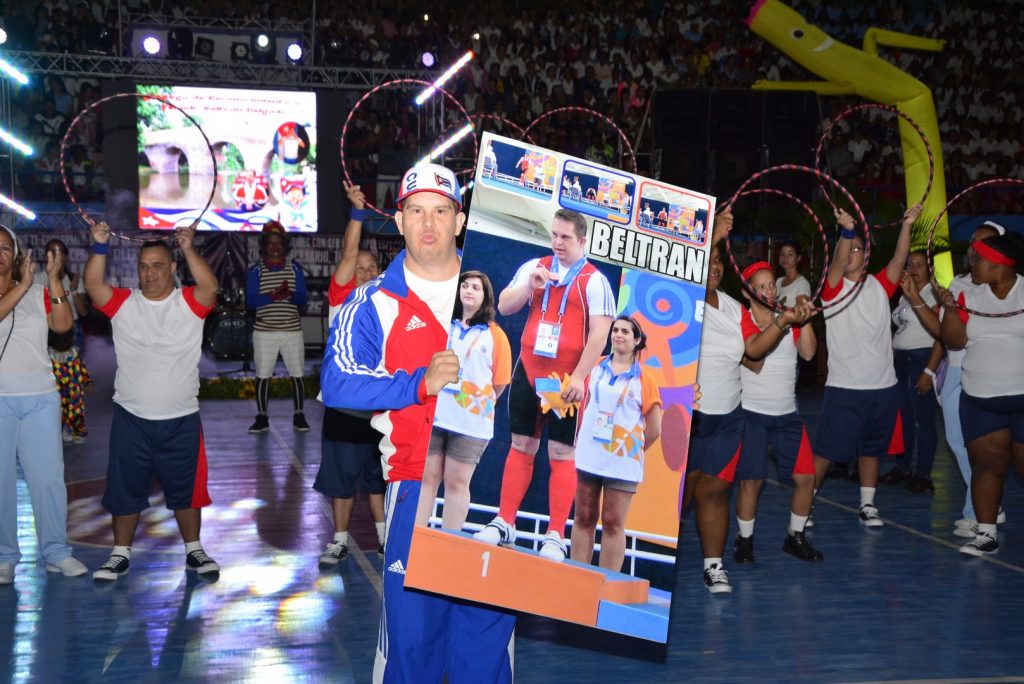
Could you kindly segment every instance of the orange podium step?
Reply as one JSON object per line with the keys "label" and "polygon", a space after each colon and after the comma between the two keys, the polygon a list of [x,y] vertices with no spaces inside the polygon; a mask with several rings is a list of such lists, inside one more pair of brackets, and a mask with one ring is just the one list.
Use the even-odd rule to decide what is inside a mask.
{"label": "orange podium step", "polygon": [[597,626],[601,601],[625,604],[646,603],[650,589],[648,581],[617,573],[612,573],[568,560],[558,563],[541,557],[531,549],[496,547],[475,540],[469,534],[418,527],[414,531],[406,569],[405,586],[590,626]]}

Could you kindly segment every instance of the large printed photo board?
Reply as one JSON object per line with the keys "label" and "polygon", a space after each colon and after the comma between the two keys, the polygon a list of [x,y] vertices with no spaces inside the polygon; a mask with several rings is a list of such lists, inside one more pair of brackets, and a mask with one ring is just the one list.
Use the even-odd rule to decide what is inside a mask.
{"label": "large printed photo board", "polygon": [[[708,242],[715,198],[507,138],[483,135],[449,346],[459,354],[463,376],[439,396],[420,507],[429,511],[414,534],[404,585],[661,642],[668,640],[668,622],[710,247]],[[643,350],[632,356],[642,334]]]}

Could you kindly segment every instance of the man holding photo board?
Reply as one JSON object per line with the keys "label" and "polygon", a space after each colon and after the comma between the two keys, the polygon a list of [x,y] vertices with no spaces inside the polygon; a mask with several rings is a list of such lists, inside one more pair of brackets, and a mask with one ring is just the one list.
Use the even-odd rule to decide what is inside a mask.
{"label": "man holding photo board", "polygon": [[529,316],[523,332],[521,355],[513,374],[509,398],[509,413],[512,444],[504,467],[498,516],[474,537],[490,544],[512,545],[516,540],[515,519],[533,476],[534,461],[546,421],[548,428],[548,454],[550,463],[548,531],[538,551],[542,557],[561,562],[566,558],[565,528],[577,486],[575,460],[576,416],[572,405],[562,412],[542,413],[539,395],[558,390],[565,405],[579,404],[584,394],[584,382],[601,357],[615,313],[615,299],[608,279],[586,260],[587,223],[582,213],[559,208],[551,223],[551,242],[553,255],[525,262],[499,297],[498,310],[503,316],[513,315],[529,304]]}
{"label": "man holding photo board", "polygon": [[513,613],[403,588],[437,394],[459,378],[459,362],[455,352],[446,347],[461,265],[455,242],[465,222],[459,185],[451,170],[435,164],[422,164],[407,171],[401,182],[395,221],[407,245],[378,280],[356,290],[332,322],[321,375],[324,406],[375,412],[371,425],[383,434],[381,448],[384,476],[388,483],[385,498],[386,530],[382,616],[374,670],[374,682],[444,681],[461,682],[512,682],[509,646],[516,619]]}

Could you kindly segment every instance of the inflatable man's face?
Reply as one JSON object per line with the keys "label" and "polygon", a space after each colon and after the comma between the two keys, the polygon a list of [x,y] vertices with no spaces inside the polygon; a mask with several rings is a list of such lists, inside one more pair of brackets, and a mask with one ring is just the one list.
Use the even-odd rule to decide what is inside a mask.
{"label": "inflatable man's face", "polygon": [[306,193],[305,190],[305,180],[302,178],[286,178],[281,180],[281,189],[287,203],[293,207],[299,207],[305,200]]}

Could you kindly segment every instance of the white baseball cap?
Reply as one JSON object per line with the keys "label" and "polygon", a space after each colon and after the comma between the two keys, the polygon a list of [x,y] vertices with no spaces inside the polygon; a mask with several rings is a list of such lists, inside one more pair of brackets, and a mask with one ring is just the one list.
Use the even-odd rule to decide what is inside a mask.
{"label": "white baseball cap", "polygon": [[1003,226],[995,222],[990,220],[986,220],[980,227],[987,227],[991,228],[997,232],[1001,236],[1006,234],[1006,228]]}
{"label": "white baseball cap", "polygon": [[434,192],[442,195],[454,201],[461,212],[463,206],[459,182],[454,173],[446,167],[431,163],[424,163],[410,168],[404,175],[402,179],[397,200],[399,204],[414,193],[425,191]]}

